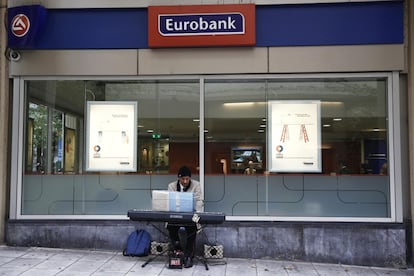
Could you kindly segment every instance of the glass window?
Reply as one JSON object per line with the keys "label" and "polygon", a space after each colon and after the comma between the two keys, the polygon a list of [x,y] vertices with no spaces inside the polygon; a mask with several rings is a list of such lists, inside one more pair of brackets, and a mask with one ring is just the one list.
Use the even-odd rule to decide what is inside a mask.
{"label": "glass window", "polygon": [[[26,95],[27,109],[25,155],[25,173],[23,177],[22,202],[22,215],[62,215],[107,214],[125,215],[128,210],[134,208],[148,209],[151,205],[151,189],[166,189],[168,183],[176,178],[176,173],[181,165],[188,165],[197,179],[199,159],[199,108],[200,90],[199,81],[34,81],[26,81]],[[85,105],[86,101],[128,101],[137,102],[137,156],[138,164],[136,173],[104,172],[84,172],[85,132]],[[120,146],[114,143],[113,147]]]}
{"label": "glass window", "polygon": [[249,173],[248,167],[252,172],[263,173],[266,165],[266,83],[262,81],[225,80],[227,81],[206,81],[205,91],[205,174],[238,174]]}
{"label": "glass window", "polygon": [[[24,146],[21,215],[125,215],[128,209],[151,209],[151,191],[167,189],[168,182],[174,181],[179,167],[185,165],[190,166],[194,177],[204,183],[205,211],[223,212],[228,216],[247,217],[313,217],[390,218],[390,179],[388,175],[389,143],[387,78],[357,78],[260,77],[248,78],[239,77],[221,78],[212,76],[206,79],[182,80],[32,80],[26,81],[25,138]],[[85,172],[86,106],[87,101],[126,102],[137,102],[136,172]],[[319,127],[314,133],[319,142],[315,150],[320,158],[320,169],[311,172],[298,169],[291,171],[269,169],[269,158],[274,157],[270,141],[277,140],[282,148],[289,137],[291,145],[301,148],[308,139],[314,139],[302,125],[288,125],[276,138],[269,130],[276,126],[268,115],[275,101],[282,110],[289,103],[318,103],[318,115],[315,120]],[[204,175],[199,175],[200,148],[204,149],[203,155]],[[200,119],[204,128],[204,145],[199,145]],[[200,91],[204,91],[204,99],[200,104]],[[199,115],[203,103],[204,114]],[[296,114],[307,114],[292,110]]]}
{"label": "glass window", "polygon": [[[206,208],[211,211],[224,211],[227,215],[242,216],[315,217],[390,217],[390,201],[388,172],[387,89],[386,79],[287,79],[248,80],[217,80],[205,82],[205,150],[206,178],[205,182]],[[297,169],[275,173],[269,171],[267,164],[270,157],[268,146],[270,140],[276,140],[283,147],[287,139],[298,141],[294,146],[302,147],[308,138],[300,137],[307,135],[306,128],[295,125],[295,121],[285,125],[284,139],[272,136],[269,132],[272,123],[266,115],[272,101],[276,101],[280,104],[318,102],[320,107],[319,130],[316,134],[321,141],[318,151],[322,160],[321,172],[311,173]],[[291,162],[287,158],[298,158],[293,155],[285,158],[283,162]],[[292,110],[292,116],[302,111]]]}

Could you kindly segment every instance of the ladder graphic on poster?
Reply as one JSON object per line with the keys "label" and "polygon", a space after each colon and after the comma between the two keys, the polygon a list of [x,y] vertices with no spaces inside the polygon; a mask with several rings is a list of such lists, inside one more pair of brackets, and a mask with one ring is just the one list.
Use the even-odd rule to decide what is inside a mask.
{"label": "ladder graphic on poster", "polygon": [[286,142],[284,141],[289,140],[288,127],[288,126],[289,125],[285,124],[284,123],[281,136],[280,141],[282,142]]}
{"label": "ladder graphic on poster", "polygon": [[305,125],[306,124],[301,124],[300,137],[300,139],[304,138],[303,139],[305,143],[309,142],[309,139]]}

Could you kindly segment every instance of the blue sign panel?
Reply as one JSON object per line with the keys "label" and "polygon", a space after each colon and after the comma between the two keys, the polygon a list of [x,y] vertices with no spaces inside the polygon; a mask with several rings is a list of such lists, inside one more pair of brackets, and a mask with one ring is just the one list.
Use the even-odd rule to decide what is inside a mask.
{"label": "blue sign panel", "polygon": [[257,20],[256,24],[257,46],[308,46],[333,45],[389,44],[403,43],[403,5],[401,1],[385,1],[381,2],[342,3],[326,4],[292,5],[256,6],[256,16]]}
{"label": "blue sign panel", "polygon": [[[276,5],[256,5],[255,45],[259,47],[286,46],[358,45],[365,44],[404,44],[404,1],[396,1],[357,2],[314,4]],[[115,9],[51,9],[45,10],[38,6],[37,19],[30,20],[30,27],[28,33],[20,37],[13,34],[11,30],[13,25],[17,35],[21,35],[25,33],[26,20],[22,17],[14,17],[24,13],[17,10],[25,7],[8,8],[8,14],[9,42],[8,46],[13,49],[25,48],[40,49],[143,49],[148,48],[148,14],[146,8],[130,9],[123,8]],[[226,34],[227,29],[220,30],[212,23],[208,30],[201,30],[209,20],[209,12],[199,13],[187,23],[187,34],[180,34],[191,36],[195,32],[203,31],[210,32],[215,28],[218,34]],[[229,20],[226,13],[220,18],[231,28],[236,27],[236,31],[240,31],[238,20],[234,17]],[[172,31],[164,29],[166,35],[175,35]],[[45,21],[44,29],[40,28],[42,21]],[[30,9],[36,10],[36,5],[32,5]],[[182,21],[168,21],[177,23]],[[185,20],[189,20],[187,14]],[[39,31],[32,33],[35,29]]]}
{"label": "blue sign panel", "polygon": [[36,41],[43,30],[46,21],[47,11],[43,6],[39,5],[31,5],[29,6],[22,6],[8,9],[8,24],[9,28],[8,37],[8,47],[12,49],[23,48],[34,48],[36,44]]}
{"label": "blue sign panel", "polygon": [[159,31],[162,36],[202,35],[229,34],[244,34],[245,30],[245,23],[244,16],[239,13],[232,13],[228,14],[224,13],[225,14],[202,14],[180,15],[159,15]]}

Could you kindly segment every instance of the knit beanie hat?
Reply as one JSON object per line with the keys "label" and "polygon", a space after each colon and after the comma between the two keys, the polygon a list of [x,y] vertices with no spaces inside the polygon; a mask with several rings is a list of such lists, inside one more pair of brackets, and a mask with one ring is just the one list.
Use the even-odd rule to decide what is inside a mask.
{"label": "knit beanie hat", "polygon": [[179,169],[178,173],[178,177],[181,177],[186,176],[191,177],[191,172],[189,168],[185,166],[183,166]]}

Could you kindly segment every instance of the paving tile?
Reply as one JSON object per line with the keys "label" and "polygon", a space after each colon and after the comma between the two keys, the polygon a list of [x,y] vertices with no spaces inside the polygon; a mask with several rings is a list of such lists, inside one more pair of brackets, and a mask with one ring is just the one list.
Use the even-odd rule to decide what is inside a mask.
{"label": "paving tile", "polygon": [[354,266],[348,265],[342,265],[342,266],[345,270],[349,276],[361,276],[359,275],[368,276],[377,276],[377,274],[369,267]]}
{"label": "paving tile", "polygon": [[31,248],[31,249],[26,251],[24,255],[21,257],[30,258],[39,258],[46,259],[51,257],[63,251],[63,249],[44,248]]}
{"label": "paving tile", "polygon": [[143,262],[138,262],[130,269],[126,275],[159,275],[160,272],[165,268],[166,268],[166,262],[157,259],[143,267],[142,266]]}
{"label": "paving tile", "polygon": [[51,259],[47,259],[32,268],[37,269],[42,269],[46,270],[51,269],[64,270],[75,262],[74,260],[69,260],[71,259],[66,260],[62,259],[62,260]]}
{"label": "paving tile", "polygon": [[292,276],[307,275],[311,276],[316,275],[318,275],[317,271],[313,265],[312,263],[303,262],[299,262],[285,261],[283,267],[283,268],[287,273],[287,275]]}
{"label": "paving tile", "polygon": [[6,257],[0,256],[0,266],[2,266],[2,265],[7,263],[15,259],[14,257]]}
{"label": "paving tile", "polygon": [[126,273],[133,267],[134,267],[137,262],[136,260],[119,260],[112,258],[99,267],[99,270],[96,272],[121,272]]}
{"label": "paving tile", "polygon": [[24,268],[28,269],[37,265],[44,261],[43,259],[32,258],[28,258],[20,257],[21,258],[16,258],[6,263],[1,266],[3,268]]}
{"label": "paving tile", "polygon": [[231,261],[228,261],[226,267],[226,276],[241,275],[257,275],[257,268],[255,260],[251,259],[231,259]]}
{"label": "paving tile", "polygon": [[18,257],[22,256],[27,253],[28,250],[30,250],[30,248],[24,247],[14,247],[0,246],[0,256],[5,257]]}
{"label": "paving tile", "polygon": [[52,276],[56,275],[61,271],[57,269],[39,269],[33,268],[21,274],[18,275],[20,276]]}
{"label": "paving tile", "polygon": [[[89,272],[85,272],[73,271],[66,271],[66,270],[61,272],[57,275],[60,276],[88,276],[93,275]],[[41,276],[40,274],[39,276]]]}
{"label": "paving tile", "polygon": [[284,268],[284,263],[281,261],[276,260],[258,259],[257,261],[256,259],[257,275],[260,276],[274,275],[281,276],[286,276],[288,275]]}
{"label": "paving tile", "polygon": [[127,274],[123,274],[123,275],[128,276],[139,276],[137,275],[141,276],[145,275],[146,276],[158,276],[163,275],[159,273],[161,272],[154,273],[142,274],[141,272],[141,274],[135,271],[132,272],[128,272]]}
{"label": "paving tile", "polygon": [[16,268],[10,267],[12,268],[6,268],[2,267],[1,269],[0,267],[0,276],[12,276],[19,275],[27,271],[27,268]]}
{"label": "paving tile", "polygon": [[[95,276],[121,276],[128,275],[130,274],[126,274],[122,272],[96,272],[90,275]],[[147,276],[146,273],[145,276]],[[141,275],[143,275],[142,273]],[[156,273],[155,275],[157,275]]]}
{"label": "paving tile", "polygon": [[82,272],[86,272],[91,273],[95,272],[101,267],[104,265],[104,262],[83,261],[82,261],[78,261],[65,268],[65,271]]}
{"label": "paving tile", "polygon": [[314,267],[317,271],[318,275],[323,276],[333,276],[331,275],[340,276],[348,276],[348,274],[345,268],[338,264],[326,264],[314,263],[313,265]]}
{"label": "paving tile", "polygon": [[197,265],[194,270],[194,274],[192,275],[203,276],[225,276],[226,274],[225,265],[223,266],[208,266],[208,270],[206,270],[204,265]]}
{"label": "paving tile", "polygon": [[83,255],[80,259],[80,260],[85,261],[107,261],[117,255],[113,252],[107,252],[95,251],[91,251],[87,253],[89,254]]}
{"label": "paving tile", "polygon": [[[414,275],[413,271],[402,270],[398,269],[385,268],[381,268],[375,267],[377,268],[370,268],[379,276],[391,276],[389,275],[395,276],[399,276]],[[410,274],[411,273],[413,274]]]}
{"label": "paving tile", "polygon": [[188,268],[178,269],[170,269],[166,268],[168,269],[163,269],[161,273],[160,272],[160,276],[178,276],[178,275],[182,276],[186,276],[195,275],[194,272],[194,268],[186,269]]}
{"label": "paving tile", "polygon": [[194,275],[201,276],[208,276],[212,275],[216,276],[224,276],[226,271],[227,263],[226,259],[218,259],[216,260],[207,260],[207,271],[204,263],[200,261],[195,261],[196,267],[195,265]]}
{"label": "paving tile", "polygon": [[64,251],[64,250],[54,255],[49,258],[51,260],[63,260],[76,261],[80,259],[85,256],[85,253],[79,253]]}

